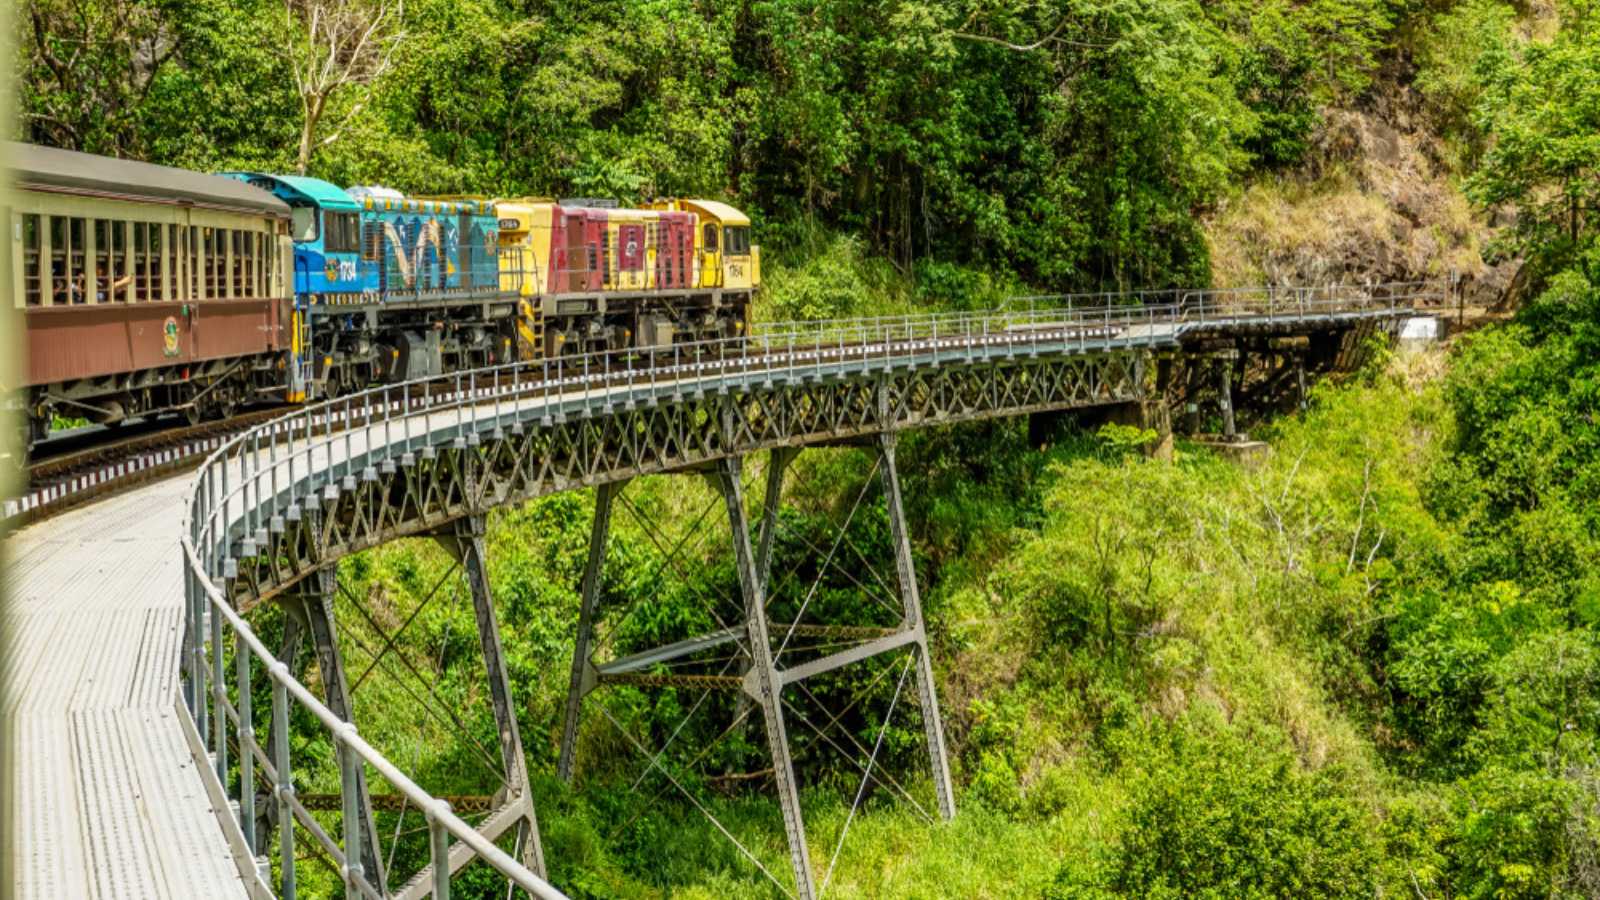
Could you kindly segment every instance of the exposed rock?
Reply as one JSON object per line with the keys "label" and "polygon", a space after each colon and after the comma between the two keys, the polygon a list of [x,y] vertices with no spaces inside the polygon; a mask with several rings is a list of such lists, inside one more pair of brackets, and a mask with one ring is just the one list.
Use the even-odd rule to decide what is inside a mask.
{"label": "exposed rock", "polygon": [[1209,223],[1215,281],[1220,285],[1360,283],[1459,279],[1470,305],[1489,308],[1513,301],[1517,261],[1488,266],[1480,253],[1506,219],[1476,212],[1450,177],[1438,170],[1432,136],[1413,125],[1424,120],[1416,111],[1417,97],[1409,89],[1382,93],[1381,110],[1327,109],[1302,172],[1261,180],[1218,210]]}

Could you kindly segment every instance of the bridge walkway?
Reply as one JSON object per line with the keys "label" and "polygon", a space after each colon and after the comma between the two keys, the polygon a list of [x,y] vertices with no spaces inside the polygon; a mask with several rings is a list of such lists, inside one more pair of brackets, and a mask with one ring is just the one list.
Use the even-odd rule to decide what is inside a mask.
{"label": "bridge walkway", "polygon": [[12,645],[0,668],[0,680],[10,685],[2,711],[15,748],[7,761],[9,821],[15,823],[13,889],[18,900],[112,897],[245,897],[246,890],[185,736],[178,685],[184,602],[181,560],[171,552],[175,523],[181,519],[188,478],[173,477],[71,512],[12,535],[4,542],[3,610]]}

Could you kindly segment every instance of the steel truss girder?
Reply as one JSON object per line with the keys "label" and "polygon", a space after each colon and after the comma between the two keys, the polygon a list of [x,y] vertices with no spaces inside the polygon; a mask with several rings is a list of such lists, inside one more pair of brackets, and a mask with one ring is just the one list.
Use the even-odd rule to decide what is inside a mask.
{"label": "steel truss girder", "polygon": [[237,535],[228,552],[239,574],[228,582],[238,608],[247,609],[279,592],[309,572],[349,555],[403,537],[431,534],[462,517],[564,491],[643,475],[707,467],[726,457],[762,450],[858,440],[891,431],[1142,399],[1146,351],[1129,351],[1075,356],[1011,359],[877,372],[865,378],[756,384],[724,392],[703,391],[662,396],[633,406],[615,405],[610,413],[504,428],[401,457],[395,462],[365,467],[361,479],[330,480],[318,490],[294,499],[304,514],[292,514],[246,557],[244,535]]}

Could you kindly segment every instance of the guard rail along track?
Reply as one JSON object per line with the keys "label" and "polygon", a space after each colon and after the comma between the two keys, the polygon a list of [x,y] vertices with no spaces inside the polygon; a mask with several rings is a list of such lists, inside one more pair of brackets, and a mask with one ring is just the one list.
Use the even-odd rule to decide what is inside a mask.
{"label": "guard rail along track", "polygon": [[[1448,299],[1443,284],[1409,284],[1291,291],[1224,291],[1039,298],[1013,310],[766,326],[745,339],[685,345],[647,357],[592,355],[462,372],[449,392],[428,392],[421,382],[385,386],[311,406],[233,436],[201,465],[188,494],[181,540],[186,596],[182,691],[197,757],[220,810],[236,797],[237,816],[220,816],[246,881],[258,896],[295,894],[295,828],[278,827],[279,883],[269,884],[271,867],[255,837],[257,766],[281,822],[298,821],[340,868],[348,897],[386,898],[391,888],[363,871],[354,787],[368,770],[386,781],[427,818],[432,862],[397,895],[448,897],[451,873],[476,857],[537,898],[562,897],[558,890],[416,784],[290,674],[252,630],[242,613],[343,556],[406,535],[425,534],[464,516],[555,492],[641,474],[683,470],[759,449],[841,440],[904,428],[1143,398],[1145,362],[1190,340],[1220,334],[1339,327],[1340,323],[1395,320]],[[344,814],[342,838],[330,836],[295,797],[287,730],[290,702],[307,709],[338,746]],[[251,681],[263,669],[272,685],[269,716],[251,710]],[[257,719],[270,720],[271,747],[256,739]],[[228,760],[229,737],[236,741],[239,759]]]}

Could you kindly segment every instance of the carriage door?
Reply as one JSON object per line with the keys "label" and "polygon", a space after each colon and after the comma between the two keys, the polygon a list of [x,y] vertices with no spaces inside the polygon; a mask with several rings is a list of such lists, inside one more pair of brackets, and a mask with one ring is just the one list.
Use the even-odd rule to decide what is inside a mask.
{"label": "carriage door", "polygon": [[716,287],[721,285],[720,248],[720,223],[713,221],[705,223],[702,227],[702,241],[701,264],[702,278],[701,287]]}
{"label": "carriage door", "polygon": [[566,265],[567,283],[564,288],[571,293],[586,290],[590,274],[595,268],[598,260],[590,258],[591,254],[585,242],[585,232],[586,217],[581,213],[566,215]]}

